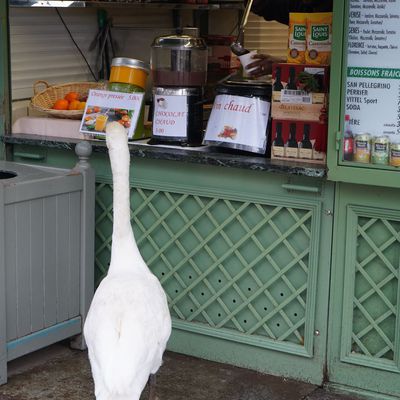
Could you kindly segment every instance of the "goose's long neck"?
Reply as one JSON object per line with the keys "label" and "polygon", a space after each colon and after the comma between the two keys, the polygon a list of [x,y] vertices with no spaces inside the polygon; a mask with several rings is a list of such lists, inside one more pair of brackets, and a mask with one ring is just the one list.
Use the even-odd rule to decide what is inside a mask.
{"label": "goose's long neck", "polygon": [[118,140],[109,147],[109,153],[113,178],[113,224],[112,245],[110,269],[110,273],[140,267],[139,265],[144,264],[136,243],[130,221],[130,195],[129,174],[130,156],[127,142],[121,141],[119,137]]}

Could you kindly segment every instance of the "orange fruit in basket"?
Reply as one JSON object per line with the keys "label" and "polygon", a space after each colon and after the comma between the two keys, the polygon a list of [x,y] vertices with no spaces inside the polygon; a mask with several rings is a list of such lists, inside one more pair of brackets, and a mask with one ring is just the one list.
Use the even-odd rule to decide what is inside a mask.
{"label": "orange fruit in basket", "polygon": [[67,100],[63,99],[57,99],[53,106],[53,109],[60,110],[67,110],[69,105],[69,102]]}
{"label": "orange fruit in basket", "polygon": [[78,107],[78,110],[84,110],[86,105],[86,102],[81,101]]}
{"label": "orange fruit in basket", "polygon": [[64,97],[64,99],[69,101],[70,102],[75,101],[73,100],[78,100],[80,95],[78,94],[80,93],[74,92],[68,92]]}
{"label": "orange fruit in basket", "polygon": [[68,110],[77,110],[79,109],[80,101],[78,100],[73,100],[69,103]]}

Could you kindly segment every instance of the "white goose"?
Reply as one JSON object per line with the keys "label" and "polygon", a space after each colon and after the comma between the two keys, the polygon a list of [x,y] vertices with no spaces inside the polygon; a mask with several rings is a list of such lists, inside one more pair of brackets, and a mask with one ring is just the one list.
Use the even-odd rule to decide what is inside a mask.
{"label": "white goose", "polygon": [[[84,336],[87,342],[89,358],[95,385],[96,400],[138,400],[149,378],[153,376],[162,364],[162,358],[171,330],[171,319],[165,294],[159,281],[150,271],[141,256],[135,241],[130,221],[130,204],[129,171],[130,157],[125,129],[118,122],[111,122],[106,129],[106,137],[113,177],[113,226],[111,260],[108,273],[97,289],[90,307],[84,327]],[[154,386],[150,384],[150,399],[155,400]]]}

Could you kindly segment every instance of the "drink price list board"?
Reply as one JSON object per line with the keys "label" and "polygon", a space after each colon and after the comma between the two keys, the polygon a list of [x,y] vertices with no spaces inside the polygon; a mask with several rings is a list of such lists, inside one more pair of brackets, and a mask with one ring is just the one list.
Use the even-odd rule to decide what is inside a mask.
{"label": "drink price list board", "polygon": [[368,134],[378,137],[387,135],[391,143],[400,143],[400,0],[350,0],[349,7],[348,43],[347,58],[347,73],[345,91],[345,114],[350,115],[350,125],[354,134]]}

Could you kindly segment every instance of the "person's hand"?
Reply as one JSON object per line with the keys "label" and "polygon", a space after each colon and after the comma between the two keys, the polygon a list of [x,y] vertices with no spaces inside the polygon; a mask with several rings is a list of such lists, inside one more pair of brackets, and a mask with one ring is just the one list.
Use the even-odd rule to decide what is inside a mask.
{"label": "person's hand", "polygon": [[[260,76],[271,74],[272,70],[272,64],[275,63],[286,62],[283,59],[269,55],[265,54],[256,54],[251,58],[255,60],[246,66],[246,73],[254,78],[262,77]],[[252,71],[248,71],[252,69]]]}

